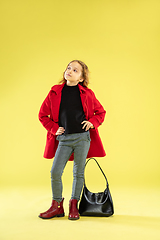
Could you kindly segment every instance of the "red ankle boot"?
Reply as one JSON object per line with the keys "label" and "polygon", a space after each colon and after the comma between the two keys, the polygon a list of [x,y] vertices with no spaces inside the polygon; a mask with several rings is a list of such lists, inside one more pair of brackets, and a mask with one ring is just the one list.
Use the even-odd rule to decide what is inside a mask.
{"label": "red ankle boot", "polygon": [[77,207],[77,202],[79,202],[75,199],[71,199],[69,203],[69,215],[68,219],[71,220],[75,220],[79,219],[79,213]]}
{"label": "red ankle boot", "polygon": [[61,217],[65,216],[63,207],[63,203],[64,197],[60,203],[56,202],[58,201],[53,200],[52,203],[51,207],[45,212],[44,213],[40,213],[39,217],[43,219],[50,219],[56,217]]}

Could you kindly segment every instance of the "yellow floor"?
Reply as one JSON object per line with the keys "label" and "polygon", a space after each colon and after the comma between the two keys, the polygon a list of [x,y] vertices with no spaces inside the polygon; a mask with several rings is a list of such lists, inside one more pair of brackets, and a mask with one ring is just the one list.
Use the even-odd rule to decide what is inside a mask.
{"label": "yellow floor", "polygon": [[37,217],[40,212],[47,210],[51,202],[50,188],[16,188],[4,188],[0,190],[0,240],[26,240],[35,239],[39,240],[44,239],[89,239],[106,239],[139,240],[137,239],[146,240],[160,240],[160,191],[157,189],[153,190],[145,189],[116,189],[112,188],[112,195],[114,200],[115,210],[114,216],[107,218],[80,217],[80,220],[74,221],[68,220],[68,202],[70,198],[70,189],[65,189],[64,192],[65,198],[64,205],[66,217],[60,218],[56,218],[48,220],[43,220]]}

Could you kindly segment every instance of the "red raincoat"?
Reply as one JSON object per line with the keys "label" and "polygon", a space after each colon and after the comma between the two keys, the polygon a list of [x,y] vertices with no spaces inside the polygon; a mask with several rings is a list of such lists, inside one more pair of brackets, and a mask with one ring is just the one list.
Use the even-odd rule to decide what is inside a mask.
{"label": "red raincoat", "polygon": [[[50,159],[54,157],[58,144],[55,133],[56,133],[59,127],[58,123],[60,103],[61,101],[61,96],[62,90],[64,86],[64,83],[60,85],[54,85],[51,89],[45,100],[43,102],[39,112],[39,119],[43,126],[48,130],[46,144],[44,154],[44,158]],[[90,148],[88,153],[87,158],[94,157],[104,157],[106,154],[101,141],[97,128],[101,125],[104,120],[104,119],[106,112],[100,103],[96,98],[92,90],[83,86],[79,84],[78,85],[80,91],[80,95],[84,112],[86,119],[94,125],[94,129],[90,129],[90,135],[91,141]],[[74,156],[72,154],[69,160],[73,160]]]}

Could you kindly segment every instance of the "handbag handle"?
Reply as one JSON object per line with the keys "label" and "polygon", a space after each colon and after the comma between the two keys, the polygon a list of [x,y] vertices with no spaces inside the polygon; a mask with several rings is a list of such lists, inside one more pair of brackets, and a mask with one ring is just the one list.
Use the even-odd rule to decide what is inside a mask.
{"label": "handbag handle", "polygon": [[[107,185],[107,189],[109,186],[107,178],[99,164],[95,158],[92,158],[88,159],[85,165],[85,169],[87,164],[91,159],[95,160],[95,161],[100,169],[106,180]],[[85,177],[84,180],[84,184],[86,187],[85,181]]]}

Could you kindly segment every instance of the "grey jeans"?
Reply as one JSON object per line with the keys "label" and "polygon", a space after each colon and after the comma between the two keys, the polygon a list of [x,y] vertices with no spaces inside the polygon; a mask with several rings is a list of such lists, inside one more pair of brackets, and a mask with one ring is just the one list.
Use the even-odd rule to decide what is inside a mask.
{"label": "grey jeans", "polygon": [[58,147],[56,152],[51,170],[51,176],[52,196],[55,201],[60,202],[62,201],[62,191],[63,189],[61,177],[64,169],[68,160],[73,152],[74,152],[74,156],[73,177],[72,194],[71,198],[73,199],[77,199],[79,202],[81,192],[82,190],[84,179],[84,171],[86,159],[89,149],[91,140],[89,131],[86,132],[62,135],[57,135],[57,139],[59,142]]}

